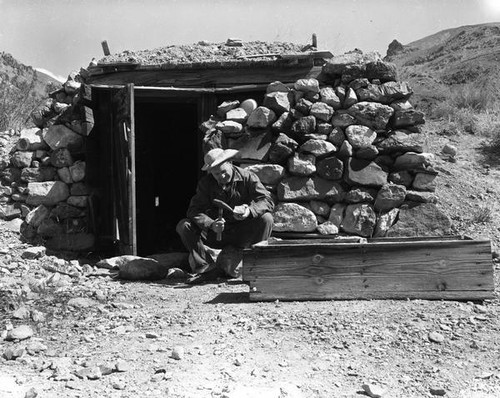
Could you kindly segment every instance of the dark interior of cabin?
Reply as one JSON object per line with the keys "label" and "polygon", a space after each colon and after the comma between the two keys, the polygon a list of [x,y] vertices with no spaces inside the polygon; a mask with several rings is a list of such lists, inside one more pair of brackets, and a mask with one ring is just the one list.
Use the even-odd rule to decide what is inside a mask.
{"label": "dark interior of cabin", "polygon": [[136,162],[137,243],[138,255],[145,255],[162,252],[183,251],[183,247],[175,230],[177,222],[185,216],[190,199],[194,193],[199,175],[199,160],[198,147],[200,143],[198,127],[197,107],[196,103],[175,103],[165,100],[138,99],[135,104]]}

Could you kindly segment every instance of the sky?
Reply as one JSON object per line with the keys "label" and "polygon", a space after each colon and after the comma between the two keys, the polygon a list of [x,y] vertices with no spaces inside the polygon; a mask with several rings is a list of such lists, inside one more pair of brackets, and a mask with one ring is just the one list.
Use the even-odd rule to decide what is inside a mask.
{"label": "sky", "polygon": [[445,29],[490,22],[500,22],[500,0],[124,0],[0,0],[0,51],[9,53],[25,65],[49,71],[63,79],[72,71],[87,67],[92,58],[103,58],[101,42],[106,40],[112,53],[156,48],[170,45],[191,44],[202,40],[218,43],[225,42],[227,38],[238,38],[244,41],[280,41],[307,44],[311,42],[312,33],[317,33],[318,49],[340,54],[358,48],[364,52],[377,51],[385,55],[389,43],[395,38],[404,45]]}

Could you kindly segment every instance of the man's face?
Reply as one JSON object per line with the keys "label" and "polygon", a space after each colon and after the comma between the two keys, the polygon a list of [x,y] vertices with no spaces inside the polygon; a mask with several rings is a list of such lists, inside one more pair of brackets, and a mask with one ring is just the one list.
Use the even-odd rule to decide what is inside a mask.
{"label": "man's face", "polygon": [[225,162],[209,170],[212,175],[220,185],[224,185],[230,182],[232,177],[232,173],[233,171],[231,162]]}

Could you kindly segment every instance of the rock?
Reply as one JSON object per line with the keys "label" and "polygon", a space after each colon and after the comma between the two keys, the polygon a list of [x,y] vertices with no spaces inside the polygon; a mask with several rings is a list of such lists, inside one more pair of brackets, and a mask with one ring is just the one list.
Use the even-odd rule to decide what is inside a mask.
{"label": "rock", "polygon": [[21,256],[22,258],[27,259],[36,259],[45,256],[46,250],[47,249],[43,246],[39,246],[35,247],[30,247],[24,250]]}
{"label": "rock", "polygon": [[51,181],[56,179],[56,169],[52,167],[27,167],[22,170],[20,180],[27,182],[38,182]]}
{"label": "rock", "polygon": [[425,117],[423,112],[412,109],[404,109],[400,110],[394,111],[394,115],[391,123],[393,127],[397,129],[402,128],[409,127],[425,123]]}
{"label": "rock", "polygon": [[338,111],[333,115],[331,120],[330,123],[335,127],[345,128],[351,125],[357,124],[357,121],[355,117],[347,113],[347,111]]}
{"label": "rock", "polygon": [[52,125],[47,129],[43,130],[43,139],[49,146],[53,150],[61,148],[67,148],[70,152],[77,151],[81,149],[83,144],[83,137],[65,126],[60,124],[61,125]]}
{"label": "rock", "polygon": [[274,222],[273,231],[280,232],[290,231],[293,232],[312,232],[316,230],[317,225],[317,221],[314,213],[303,206],[295,203],[279,203],[275,208],[273,214]]}
{"label": "rock", "polygon": [[423,135],[414,133],[409,133],[405,130],[394,130],[386,139],[382,141],[377,144],[377,148],[379,148],[380,152],[386,154],[390,154],[400,152],[414,152],[419,153],[423,152]]}
{"label": "rock", "polygon": [[348,88],[345,94],[345,97],[343,103],[343,108],[346,109],[350,108],[350,107],[358,102],[358,100],[357,96],[355,92],[352,88]]}
{"label": "rock", "polygon": [[217,123],[216,128],[223,132],[224,134],[229,135],[239,135],[243,130],[243,125],[240,123],[235,121],[229,120],[228,120]]}
{"label": "rock", "polygon": [[301,79],[297,80],[294,84],[294,89],[305,93],[311,93],[316,94],[320,92],[318,80],[314,79],[315,78],[312,78],[308,79]]}
{"label": "rock", "polygon": [[430,394],[436,396],[442,396],[446,395],[446,390],[440,387],[430,387],[429,390]]}
{"label": "rock", "polygon": [[395,101],[406,101],[414,92],[406,82],[393,82],[388,82],[381,85],[375,84],[370,84],[365,88],[361,88],[356,91],[360,101],[368,101],[379,102],[383,104],[390,105],[395,109],[400,110],[404,108],[398,107],[396,108],[391,105]]}
{"label": "rock", "polygon": [[11,205],[10,204],[0,208],[0,219],[8,220],[12,220],[21,216],[21,210],[18,205]]}
{"label": "rock", "polygon": [[269,84],[266,89],[266,93],[280,92],[284,92],[286,93],[290,92],[290,88],[286,85],[283,83],[279,81],[274,81]]}
{"label": "rock", "polygon": [[263,106],[259,106],[250,114],[247,121],[247,126],[255,128],[265,128],[273,124],[276,119],[276,114],[272,110],[268,108]]}
{"label": "rock", "polygon": [[413,176],[409,171],[405,170],[401,171],[395,172],[390,173],[388,177],[388,181],[392,183],[405,186],[407,188],[411,187],[413,180]]}
{"label": "rock", "polygon": [[338,234],[339,230],[337,226],[333,223],[329,221],[327,221],[317,226],[317,230],[320,234],[325,235],[334,235]]}
{"label": "rock", "polygon": [[262,183],[266,185],[274,185],[278,184],[285,175],[285,168],[277,164],[258,164],[260,165],[255,165],[245,166],[246,169],[251,171],[257,175]]}
{"label": "rock", "polygon": [[339,159],[347,159],[352,157],[353,155],[353,149],[351,144],[350,144],[346,139],[342,144],[338,151],[336,155]]}
{"label": "rock", "polygon": [[386,236],[388,231],[394,223],[399,213],[399,209],[395,208],[386,213],[380,214],[378,218],[374,233],[374,237],[382,237]]}
{"label": "rock", "polygon": [[424,203],[436,203],[438,202],[438,198],[435,193],[429,192],[424,192],[407,190],[406,196],[406,200],[409,201]]}
{"label": "rock", "polygon": [[85,173],[86,163],[83,161],[76,161],[73,165],[69,166],[69,169],[71,177],[73,182],[78,182],[82,181],[85,177]]}
{"label": "rock", "polygon": [[365,237],[372,237],[376,223],[376,215],[371,205],[367,204],[353,204],[347,206],[345,210],[345,216],[339,228],[345,232],[354,234]]}
{"label": "rock", "polygon": [[339,180],[342,178],[344,170],[344,166],[342,161],[336,157],[332,156],[322,159],[316,163],[316,169],[319,176],[325,179],[330,180]]}
{"label": "rock", "polygon": [[302,138],[304,135],[314,133],[316,129],[316,118],[313,116],[304,116],[293,122],[291,130],[294,135],[298,138]]}
{"label": "rock", "polygon": [[238,108],[240,104],[240,101],[236,100],[234,101],[225,101],[217,107],[217,115],[223,118],[226,117],[227,112],[228,112],[233,109]]}
{"label": "rock", "polygon": [[130,370],[131,368],[130,364],[122,359],[115,364],[115,370],[118,372],[126,372]]}
{"label": "rock", "polygon": [[26,202],[27,204],[36,206],[40,205],[51,206],[55,205],[59,202],[66,200],[69,195],[69,188],[63,181],[47,181],[45,182],[36,182],[28,183],[28,196]]}
{"label": "rock", "polygon": [[335,146],[329,141],[313,139],[309,139],[303,144],[299,148],[300,152],[310,153],[317,157],[325,156],[331,153],[336,151]]}
{"label": "rock", "polygon": [[430,332],[428,335],[428,337],[429,341],[440,344],[444,342],[445,339],[443,335],[437,332]]}
{"label": "rock", "polygon": [[29,128],[27,129],[23,129],[21,130],[19,139],[16,145],[17,149],[24,151],[34,151],[47,148],[47,144],[43,140],[43,131],[39,128]]}
{"label": "rock", "polygon": [[330,106],[325,103],[321,102],[317,102],[312,105],[312,106],[310,110],[310,115],[311,115],[322,121],[327,122],[330,120],[334,112],[334,108]]}
{"label": "rock", "polygon": [[449,155],[454,158],[457,154],[457,147],[448,143],[444,145],[442,149],[442,153]]}
{"label": "rock", "polygon": [[344,191],[340,184],[334,181],[326,180],[317,176],[312,178],[304,177],[294,177],[284,178],[278,185],[277,189],[278,199],[281,201],[298,201],[325,200],[334,202],[338,202],[343,199]]}
{"label": "rock", "polygon": [[272,128],[277,131],[282,132],[286,132],[290,131],[294,120],[291,115],[290,112],[284,112],[279,116],[277,120],[273,123]]}
{"label": "rock", "polygon": [[5,339],[5,340],[9,341],[16,340],[24,340],[29,338],[33,336],[34,333],[32,329],[27,325],[20,325],[8,331],[7,335]]}
{"label": "rock", "polygon": [[98,305],[98,302],[92,299],[88,298],[80,297],[76,297],[78,298],[73,298],[69,300],[67,304],[69,307],[84,308],[89,308],[94,307]]}
{"label": "rock", "polygon": [[22,306],[20,307],[12,313],[12,318],[17,319],[29,319],[30,315],[30,313],[29,309],[25,306]]}
{"label": "rock", "polygon": [[412,185],[413,189],[423,191],[431,191],[431,192],[435,191],[436,187],[436,183],[435,182],[436,176],[435,174],[423,173],[417,173],[413,181]]}
{"label": "rock", "polygon": [[394,111],[391,107],[378,103],[362,101],[353,105],[348,109],[348,113],[356,119],[361,124],[376,130],[380,130],[385,129]]}
{"label": "rock", "polygon": [[361,159],[368,160],[375,160],[379,152],[376,146],[372,145],[371,145],[361,148],[356,151],[355,156]]}
{"label": "rock", "polygon": [[30,166],[32,161],[34,158],[34,153],[30,151],[26,152],[20,151],[16,151],[11,155],[10,159],[10,163],[15,167],[21,169]]}
{"label": "rock", "polygon": [[331,208],[328,204],[322,201],[313,200],[309,203],[310,209],[310,210],[314,212],[317,215],[328,217],[330,213]]}
{"label": "rock", "polygon": [[361,188],[353,188],[347,192],[344,199],[347,203],[351,204],[360,203],[373,203],[377,194],[377,189],[365,188],[359,187]]}
{"label": "rock", "polygon": [[316,161],[315,155],[296,153],[288,159],[288,168],[289,172],[293,175],[300,176],[308,176],[316,172],[315,159]]}
{"label": "rock", "polygon": [[375,210],[380,211],[388,211],[394,208],[398,207],[404,202],[406,195],[406,188],[402,185],[389,184],[385,184],[379,191],[375,200],[374,206]]}
{"label": "rock", "polygon": [[71,185],[70,192],[71,196],[87,196],[91,193],[87,187],[84,183],[80,182]]}
{"label": "rock", "polygon": [[344,179],[348,184],[355,185],[371,186],[380,187],[387,183],[388,173],[383,170],[377,163],[365,160],[357,159],[350,157],[347,162],[347,169],[344,175]]}
{"label": "rock", "polygon": [[24,348],[20,348],[8,347],[4,352],[2,356],[7,360],[15,360],[23,356],[25,352]]}
{"label": "rock", "polygon": [[280,115],[285,112],[290,112],[292,97],[291,93],[287,92],[274,91],[266,94],[264,98],[263,105],[273,111],[278,115]]}
{"label": "rock", "polygon": [[362,387],[366,394],[371,397],[374,398],[382,398],[386,391],[387,390],[377,385],[371,384],[363,384]]}
{"label": "rock", "polygon": [[78,377],[82,379],[96,380],[101,378],[102,376],[101,369],[97,366],[93,366],[95,367],[83,368],[79,369],[74,372],[74,374]]}
{"label": "rock", "polygon": [[184,348],[181,346],[175,346],[172,350],[171,356],[173,359],[180,360],[184,358],[185,352]]}
{"label": "rock", "polygon": [[73,158],[70,152],[67,148],[60,148],[56,150],[51,153],[50,158],[50,162],[53,166],[57,168],[68,167],[72,165],[73,163]]}
{"label": "rock", "polygon": [[226,120],[242,124],[247,120],[248,116],[248,114],[246,110],[240,107],[239,108],[233,109],[227,112],[226,116]]}
{"label": "rock", "polygon": [[55,219],[62,220],[67,220],[65,219],[84,217],[86,212],[80,208],[75,207],[65,202],[60,202],[53,208],[50,213],[50,217]]}
{"label": "rock", "polygon": [[450,235],[451,231],[451,221],[448,216],[438,209],[434,204],[428,203],[424,203],[420,205],[410,208],[401,207],[399,213],[399,217],[398,221],[388,232],[387,236],[395,237],[414,236],[441,236]]}
{"label": "rock", "polygon": [[376,132],[368,127],[360,125],[350,125],[345,130],[345,135],[354,149],[364,148],[370,146],[374,141],[377,136]]}
{"label": "rock", "polygon": [[320,89],[320,94],[321,102],[322,102],[330,106],[335,110],[337,110],[341,108],[341,101],[340,99],[335,92],[335,91],[332,87],[328,86]]}
{"label": "rock", "polygon": [[328,74],[335,75],[339,75],[343,74],[347,70],[349,66],[356,65],[364,65],[370,62],[374,62],[380,59],[380,55],[375,52],[365,54],[360,51],[352,51],[352,52],[341,54],[343,55],[337,55],[329,59],[323,67],[323,72]]}
{"label": "rock", "polygon": [[394,166],[394,171],[409,170],[418,170],[424,169],[431,164],[434,159],[434,155],[431,153],[422,153],[408,152],[399,156],[395,159]]}
{"label": "rock", "polygon": [[56,170],[60,180],[67,184],[72,184],[73,182],[70,171],[68,167],[63,167]]}
{"label": "rock", "polygon": [[38,397],[38,393],[36,389],[37,388],[32,387],[27,391],[26,392],[24,398],[34,398]]}
{"label": "rock", "polygon": [[69,196],[67,199],[67,204],[74,207],[85,208],[87,207],[88,200],[88,196]]}
{"label": "rock", "polygon": [[134,256],[121,256],[123,257],[119,265],[119,276],[121,279],[132,280],[156,280],[165,278],[167,274],[168,270],[157,261],[153,259]]}

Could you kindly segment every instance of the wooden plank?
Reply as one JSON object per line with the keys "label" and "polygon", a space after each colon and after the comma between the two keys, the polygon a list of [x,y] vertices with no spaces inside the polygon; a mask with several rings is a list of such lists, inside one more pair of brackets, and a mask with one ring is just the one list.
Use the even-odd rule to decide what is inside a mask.
{"label": "wooden plank", "polygon": [[136,70],[119,72],[119,71],[88,76],[87,83],[92,84],[123,85],[129,83],[133,83],[140,86],[151,86],[166,87],[173,86],[181,88],[184,87],[205,87],[209,86],[226,87],[256,84],[267,84],[273,81],[278,80],[284,83],[292,83],[301,78],[307,78],[318,77],[321,72],[321,66],[309,66],[298,66],[291,68],[266,67],[247,69],[238,68],[216,69],[155,70],[151,71]]}
{"label": "wooden plank", "polygon": [[490,298],[494,292],[493,269],[491,259],[491,243],[487,240],[480,241],[466,240],[431,240],[415,241],[409,240],[405,242],[374,242],[366,244],[314,242],[308,245],[304,242],[282,244],[256,245],[244,251],[243,266],[243,279],[250,283],[250,300],[281,300],[395,298],[452,299]]}
{"label": "wooden plank", "polygon": [[81,111],[82,131],[82,135],[87,136],[89,135],[92,130],[94,126],[94,120],[93,111],[90,107],[86,106],[82,106],[80,107]]}
{"label": "wooden plank", "polygon": [[127,93],[129,97],[130,111],[129,125],[127,130],[128,136],[128,154],[130,161],[128,172],[128,188],[129,200],[128,204],[129,208],[128,217],[129,240],[131,244],[132,254],[137,256],[137,225],[136,202],[136,168],[135,145],[135,106],[134,85],[130,83],[127,88]]}

